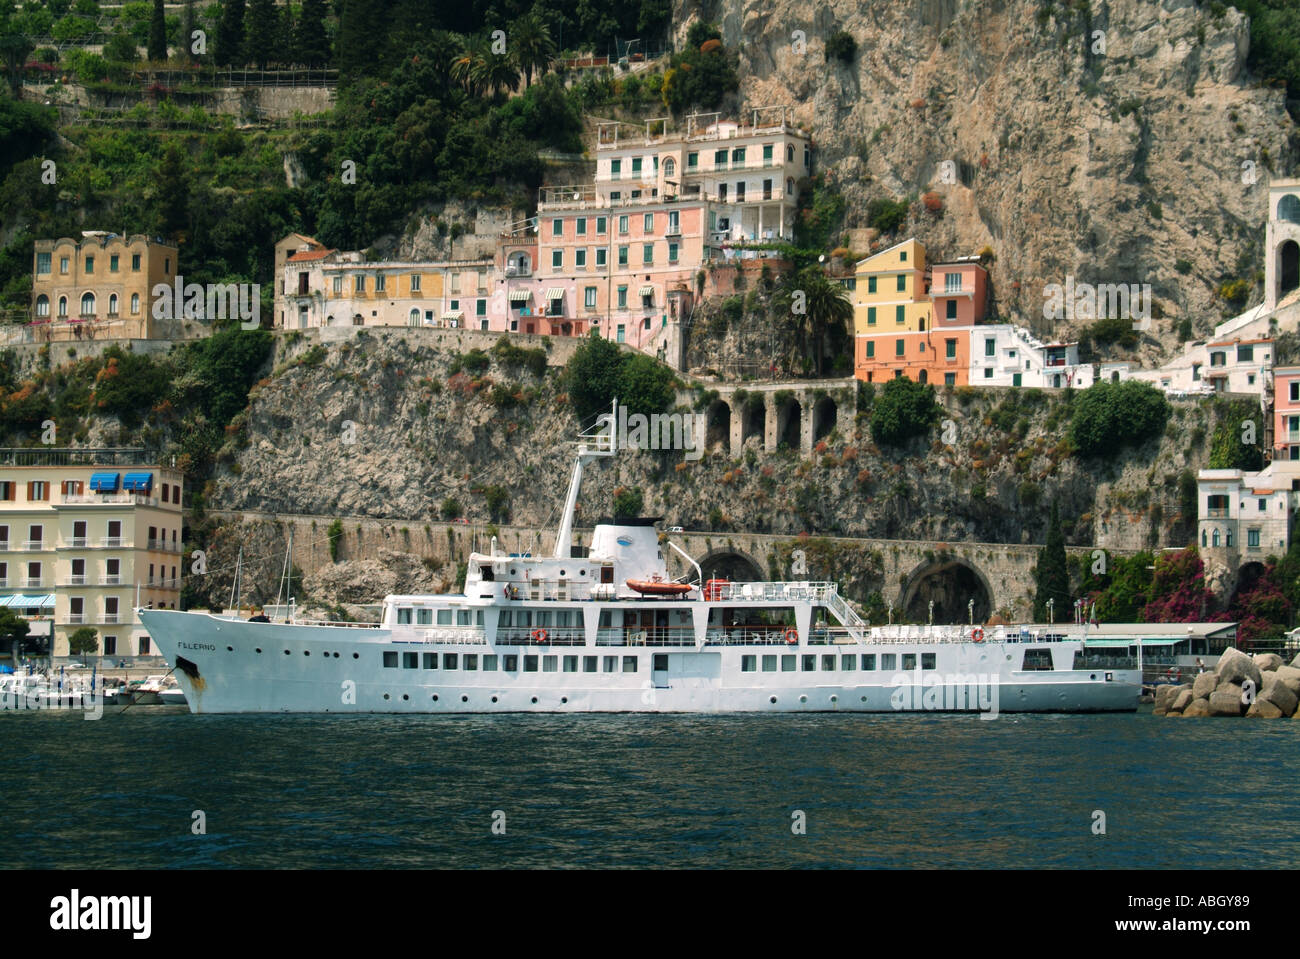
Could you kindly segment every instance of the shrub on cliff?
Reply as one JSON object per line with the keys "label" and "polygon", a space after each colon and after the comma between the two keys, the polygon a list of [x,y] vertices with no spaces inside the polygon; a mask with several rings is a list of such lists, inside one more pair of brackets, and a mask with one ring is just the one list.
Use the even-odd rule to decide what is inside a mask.
{"label": "shrub on cliff", "polygon": [[330,525],[327,530],[327,537],[330,556],[332,562],[338,562],[339,546],[343,533],[343,526],[342,521],[336,518]]}
{"label": "shrub on cliff", "polygon": [[599,415],[609,411],[615,398],[632,413],[652,414],[665,412],[673,405],[676,378],[670,370],[647,355],[624,352],[614,343],[593,332],[576,351],[565,368],[564,379],[570,402],[581,422],[587,426]]}
{"label": "shrub on cliff", "polygon": [[1074,400],[1069,436],[1073,448],[1080,456],[1089,457],[1130,445],[1136,445],[1163,432],[1170,412],[1169,405],[1161,392],[1146,383],[1130,380],[1116,384],[1105,382],[1096,384],[1084,391]]}
{"label": "shrub on cliff", "polygon": [[941,410],[935,399],[934,386],[918,383],[909,379],[900,377],[888,381],[875,399],[871,422],[872,435],[877,443],[896,446],[901,445],[914,437],[926,433],[939,419]]}

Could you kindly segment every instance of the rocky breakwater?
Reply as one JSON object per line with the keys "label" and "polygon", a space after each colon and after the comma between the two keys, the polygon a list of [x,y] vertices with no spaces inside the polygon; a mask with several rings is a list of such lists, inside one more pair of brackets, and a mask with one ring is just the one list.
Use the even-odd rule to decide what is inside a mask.
{"label": "rocky breakwater", "polygon": [[1156,691],[1153,715],[1184,716],[1246,716],[1270,718],[1295,718],[1300,701],[1300,655],[1287,666],[1281,657],[1272,653],[1250,655],[1229,647],[1221,656],[1214,670],[1199,674],[1192,683],[1162,686]]}

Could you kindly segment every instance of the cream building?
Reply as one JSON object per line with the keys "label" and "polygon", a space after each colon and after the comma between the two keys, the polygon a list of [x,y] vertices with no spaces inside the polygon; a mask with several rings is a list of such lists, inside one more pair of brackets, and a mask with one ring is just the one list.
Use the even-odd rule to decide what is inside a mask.
{"label": "cream building", "polygon": [[101,654],[110,659],[150,657],[159,655],[133,611],[137,605],[177,609],[182,571],[183,475],[173,468],[158,466],[139,450],[63,450],[34,448],[0,450],[0,602],[27,616],[32,609],[53,617],[53,655],[57,659],[69,656],[68,638],[78,627],[95,629]]}
{"label": "cream building", "polygon": [[153,318],[154,286],[173,283],[178,269],[178,248],[161,240],[140,235],[126,237],[100,231],[84,231],[80,241],[69,238],[34,241],[32,308],[32,324],[53,339],[86,338],[151,339],[171,332],[159,329],[159,322]]}

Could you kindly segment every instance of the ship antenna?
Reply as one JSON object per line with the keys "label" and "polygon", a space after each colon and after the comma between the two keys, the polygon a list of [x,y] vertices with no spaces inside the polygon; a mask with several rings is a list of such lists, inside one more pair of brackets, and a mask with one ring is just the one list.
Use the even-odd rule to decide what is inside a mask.
{"label": "ship antenna", "polygon": [[554,558],[569,558],[572,554],[571,539],[574,513],[579,493],[584,468],[587,462],[616,455],[618,450],[618,402],[616,398],[612,402],[611,413],[599,415],[592,430],[580,433],[578,439],[578,451],[575,459],[560,525],[557,531],[554,552]]}

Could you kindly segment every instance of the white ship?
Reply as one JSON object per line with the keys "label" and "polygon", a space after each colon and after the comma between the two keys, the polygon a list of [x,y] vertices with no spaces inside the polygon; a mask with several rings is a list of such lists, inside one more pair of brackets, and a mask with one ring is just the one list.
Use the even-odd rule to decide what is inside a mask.
{"label": "white ship", "polygon": [[[574,512],[585,466],[618,451],[614,416],[604,416],[599,431],[581,437],[552,557],[506,554],[492,541],[490,553],[471,553],[463,594],[387,596],[379,624],[297,622],[255,623],[210,613],[141,609],[138,613],[164,656],[173,663],[191,711],[197,713],[282,712],[330,713],[951,711],[979,713],[1135,711],[1142,678],[1137,662],[1113,649],[1090,650],[1084,637],[1040,627],[914,626],[870,627],[828,582],[731,582],[704,578],[699,565],[644,518],[596,525],[588,550],[571,547]],[[690,581],[672,580],[664,556],[665,546],[678,551],[695,571]]]}

